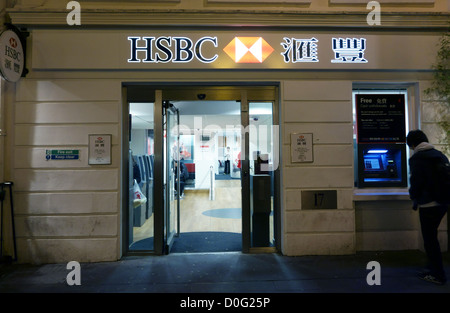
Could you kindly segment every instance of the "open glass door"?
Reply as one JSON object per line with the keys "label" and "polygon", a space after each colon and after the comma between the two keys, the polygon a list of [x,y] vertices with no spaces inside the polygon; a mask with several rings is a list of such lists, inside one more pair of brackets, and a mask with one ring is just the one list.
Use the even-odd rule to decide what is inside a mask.
{"label": "open glass door", "polygon": [[277,128],[273,126],[273,102],[255,101],[249,101],[249,139],[248,143],[249,155],[250,193],[250,200],[251,248],[266,248],[275,246],[274,219],[274,187],[275,171],[278,167]]}
{"label": "open glass door", "polygon": [[242,202],[243,252],[250,252],[257,249],[275,249],[275,238],[277,237],[274,220],[275,186],[275,172],[278,168],[278,129],[273,123],[273,101],[252,101],[248,100],[247,95],[243,94],[241,100],[241,118],[244,131],[242,135],[242,155],[241,159],[242,169],[242,182],[243,194]]}
{"label": "open glass door", "polygon": [[165,191],[164,195],[166,200],[165,203],[165,253],[169,253],[175,238],[175,237],[179,235],[180,197],[180,193],[176,191],[180,190],[180,181],[176,178],[180,177],[180,167],[178,163],[180,160],[179,133],[179,112],[169,101],[163,101],[164,113],[164,145],[165,155],[164,162],[165,174],[164,181]]}
{"label": "open glass door", "polygon": [[[241,227],[234,227],[232,232],[240,231],[242,239],[242,252],[247,253],[255,249],[279,246],[281,237],[279,223],[279,188],[280,182],[278,166],[279,156],[279,138],[277,121],[279,117],[277,98],[277,89],[273,87],[213,87],[209,88],[203,87],[200,92],[205,92],[208,101],[232,101],[240,103],[240,122],[233,117],[220,114],[220,120],[229,123],[222,127],[227,132],[232,125],[232,136],[225,132],[222,139],[222,150],[229,146],[234,149],[230,162],[232,169],[228,176],[238,182],[237,186],[231,183],[235,193],[239,193],[239,181],[241,198],[230,206],[218,195],[209,199],[207,203],[215,201],[219,204],[213,208],[205,207],[198,210],[202,217],[214,218],[215,225],[223,225],[227,218],[237,220]],[[151,170],[147,185],[153,188],[152,197],[152,209],[147,211],[133,210],[134,215],[126,218],[129,225],[136,215],[145,217],[144,213],[148,211],[149,232],[145,232],[146,240],[153,245],[142,249],[136,248],[134,242],[137,237],[128,236],[134,245],[127,249],[151,252],[159,255],[170,253],[174,240],[183,239],[183,235],[177,238],[181,231],[186,232],[187,226],[180,229],[180,219],[183,219],[183,225],[190,225],[186,212],[180,213],[180,195],[176,192],[184,188],[177,182],[178,168],[176,162],[181,156],[183,137],[180,130],[180,113],[177,108],[181,111],[182,124],[186,127],[186,102],[196,100],[197,109],[202,108],[189,115],[205,115],[205,108],[212,109],[212,104],[195,98],[199,93],[191,87],[176,87],[164,89],[152,88],[145,86],[132,86],[127,88],[127,102],[145,103],[146,114],[151,115],[151,130],[136,132],[132,127],[133,135],[145,134],[146,143],[151,138],[151,151],[139,152],[133,141],[131,160],[134,155],[151,154]],[[192,139],[192,146],[199,149],[191,151],[195,156],[194,161],[195,189],[205,189],[202,185],[196,186],[202,174],[199,170],[205,162],[200,161],[206,152],[213,152],[212,145],[201,144],[207,136],[203,136],[203,131],[196,135],[194,122],[193,133],[189,133]],[[214,120],[204,119],[204,126],[198,129],[217,130]],[[241,218],[224,214],[239,207],[241,201]],[[132,186],[132,169],[130,164],[126,185]],[[224,158],[224,154],[217,151],[216,163]],[[220,146],[220,136],[215,135],[208,138],[219,141],[215,145]],[[187,195],[182,202],[186,203],[194,199]],[[170,99],[177,107],[162,99]],[[214,174],[209,177],[217,179]],[[173,249],[177,249],[178,241]]]}

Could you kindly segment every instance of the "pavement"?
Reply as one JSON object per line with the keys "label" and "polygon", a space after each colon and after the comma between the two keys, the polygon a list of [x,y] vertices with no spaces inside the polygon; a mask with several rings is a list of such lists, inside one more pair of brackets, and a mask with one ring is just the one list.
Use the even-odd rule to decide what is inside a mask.
{"label": "pavement", "polygon": [[[159,256],[129,256],[115,262],[81,263],[78,276],[72,267],[67,268],[67,264],[44,264],[40,265],[20,264],[0,264],[0,293],[4,296],[8,293],[150,293],[191,294],[191,298],[197,294],[262,294],[335,293],[450,293],[450,282],[444,285],[437,285],[417,279],[417,274],[426,262],[426,254],[417,250],[406,251],[360,252],[353,255],[331,256],[310,256],[290,257],[277,254],[211,253],[184,253]],[[450,252],[444,252],[443,257],[447,274],[450,278]],[[69,285],[68,282],[75,282],[78,277],[80,285]],[[371,261],[377,262],[373,268]]]}

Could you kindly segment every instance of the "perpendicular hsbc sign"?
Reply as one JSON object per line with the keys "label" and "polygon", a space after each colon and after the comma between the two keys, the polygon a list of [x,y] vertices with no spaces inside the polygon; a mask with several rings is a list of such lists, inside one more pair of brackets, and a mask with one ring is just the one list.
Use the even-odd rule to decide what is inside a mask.
{"label": "perpendicular hsbc sign", "polygon": [[25,63],[24,50],[21,41],[17,33],[12,30],[6,30],[0,34],[0,73],[6,80],[11,82],[15,82],[19,81],[21,77],[24,70],[24,61]]}

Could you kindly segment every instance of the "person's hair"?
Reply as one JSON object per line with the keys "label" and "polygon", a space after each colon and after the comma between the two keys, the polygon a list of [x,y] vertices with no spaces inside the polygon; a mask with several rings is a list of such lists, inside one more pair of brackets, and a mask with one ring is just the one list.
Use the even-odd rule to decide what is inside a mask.
{"label": "person's hair", "polygon": [[406,140],[408,146],[411,147],[416,146],[423,142],[428,142],[428,139],[426,135],[423,131],[419,130],[413,130],[408,133]]}

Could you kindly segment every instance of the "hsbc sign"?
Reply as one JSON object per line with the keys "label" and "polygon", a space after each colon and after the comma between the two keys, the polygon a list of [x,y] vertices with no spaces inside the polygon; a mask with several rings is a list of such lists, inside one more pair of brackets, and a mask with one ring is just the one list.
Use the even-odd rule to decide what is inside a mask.
{"label": "hsbc sign", "polygon": [[[189,63],[196,61],[205,64],[221,63],[218,67],[232,60],[234,64],[262,64],[270,57],[273,63],[293,64],[298,63],[318,63],[321,40],[313,36],[307,37],[282,36],[277,42],[256,36],[252,37],[235,37],[227,41],[222,45],[220,38],[216,36],[204,36],[194,40],[186,36],[128,36],[130,51],[128,63]],[[326,43],[331,63],[368,63],[364,55],[367,43],[366,38],[348,37],[334,37]],[[274,53],[277,49],[279,53]]]}
{"label": "hsbc sign", "polygon": [[[162,36],[160,37],[127,37],[131,45],[131,55],[127,62],[132,63],[165,63],[169,62],[178,63],[187,63],[196,59],[203,63],[211,63],[216,61],[220,57],[216,52],[209,55],[204,51],[203,47],[208,45],[218,48],[218,37],[203,37],[194,42],[194,41],[187,37],[180,37]],[[275,50],[261,37],[236,37],[222,50],[237,63],[261,63]]]}
{"label": "hsbc sign", "polygon": [[[203,37],[194,43],[189,37],[179,37],[163,36],[161,37],[128,37],[128,39],[131,43],[131,56],[128,60],[129,63],[140,63],[141,61],[145,63],[165,63],[169,62],[180,63],[186,63],[190,62],[195,58],[203,63],[212,63],[218,58],[217,54],[210,56],[205,56],[203,50],[203,45],[208,44],[217,47],[217,37]],[[144,56],[142,59],[138,57],[138,51],[142,51]],[[140,41],[141,45],[138,44]]]}
{"label": "hsbc sign", "polygon": [[[31,52],[31,69],[35,71],[64,70],[103,70],[134,71],[197,70],[326,70],[429,70],[431,53],[440,39],[440,35],[394,34],[362,33],[361,31],[347,30],[325,31],[277,29],[267,29],[261,30],[241,28],[227,29],[144,29],[140,30],[116,29],[101,31],[94,31],[89,29],[71,30],[53,30],[41,29],[33,30],[33,40]],[[0,63],[6,70],[16,73],[21,71],[17,61],[25,59],[18,49],[18,43],[7,36],[0,54],[8,59]],[[80,42],[89,42],[89,58],[85,57]],[[407,58],[402,57],[405,50],[411,51],[411,57]],[[61,57],[61,48],[64,48],[64,57]]]}
{"label": "hsbc sign", "polygon": [[21,41],[17,33],[11,30],[7,30],[2,32],[0,36],[0,72],[3,77],[7,80],[11,82],[15,82],[19,81],[24,70],[24,50],[22,46]]}

